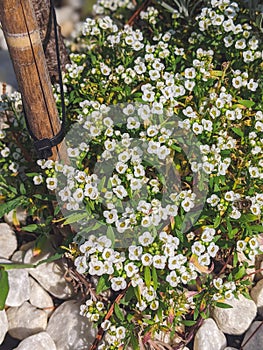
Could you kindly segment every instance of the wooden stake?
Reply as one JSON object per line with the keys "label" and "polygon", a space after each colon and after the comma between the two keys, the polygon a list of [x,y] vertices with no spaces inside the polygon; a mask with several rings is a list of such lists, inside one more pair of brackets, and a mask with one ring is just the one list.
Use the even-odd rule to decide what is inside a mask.
{"label": "wooden stake", "polygon": [[[18,83],[19,89],[21,93],[26,114],[29,126],[35,136],[39,139],[52,138],[59,132],[61,126],[54,98],[44,53],[37,23],[32,5],[30,0],[0,0],[0,19]],[[53,155],[52,160],[60,159],[66,161],[65,148],[62,143],[58,146],[52,148]]]}

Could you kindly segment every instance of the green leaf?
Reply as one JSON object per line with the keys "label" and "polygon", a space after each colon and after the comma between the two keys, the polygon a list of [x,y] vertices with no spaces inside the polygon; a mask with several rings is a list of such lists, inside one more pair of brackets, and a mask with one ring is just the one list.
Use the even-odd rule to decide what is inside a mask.
{"label": "green leaf", "polygon": [[20,193],[23,195],[27,194],[26,193],[26,189],[24,184],[23,181],[20,185]]}
{"label": "green leaf", "polygon": [[55,254],[51,256],[46,259],[40,261],[34,266],[36,266],[40,265],[44,263],[48,263],[61,259],[64,254],[65,253],[55,253]]}
{"label": "green leaf", "polygon": [[234,277],[235,277],[235,280],[239,280],[240,279],[246,275],[246,270],[244,266],[241,266],[241,267],[237,273],[236,273]]}
{"label": "green leaf", "polygon": [[244,133],[241,129],[236,127],[232,127],[232,131],[239,136],[243,138],[244,134]]}
{"label": "green leaf", "polygon": [[26,197],[22,196],[20,196],[16,198],[9,201],[5,203],[1,204],[0,209],[0,218],[4,216],[4,214],[8,213],[12,210],[25,203],[25,201]]}
{"label": "green leaf", "polygon": [[8,295],[9,289],[8,275],[7,270],[6,272],[4,268],[0,268],[0,310],[3,310],[5,306],[6,299]]}
{"label": "green leaf", "polygon": [[249,222],[253,222],[257,220],[258,220],[258,216],[253,214],[249,214],[251,213],[243,215],[239,218],[239,221],[245,223]]}
{"label": "green leaf", "polygon": [[243,100],[238,100],[238,103],[248,108],[250,108],[254,106],[255,104],[255,102],[250,100],[245,100],[241,99]]}
{"label": "green leaf", "polygon": [[158,278],[156,269],[153,265],[152,269],[152,273],[153,287],[156,291],[158,287]]}
{"label": "green leaf", "polygon": [[250,225],[250,228],[252,232],[258,232],[263,233],[263,226],[261,225]]}
{"label": "green leaf", "polygon": [[239,230],[239,228],[236,228],[234,229],[229,232],[228,231],[228,236],[230,239],[234,238],[234,237]]}
{"label": "green leaf", "polygon": [[118,304],[116,302],[114,305],[114,310],[115,314],[120,321],[124,321],[125,319],[123,314]]}
{"label": "green leaf", "polygon": [[215,305],[220,308],[227,309],[228,308],[232,308],[232,306],[228,304],[221,302],[216,302]]}
{"label": "green leaf", "polygon": [[142,299],[141,300],[141,295],[139,287],[140,286],[136,286],[134,289],[134,293],[140,305],[141,305]]}
{"label": "green leaf", "polygon": [[7,271],[8,270],[17,269],[34,268],[37,266],[33,264],[17,263],[0,263],[0,269],[3,268]]}
{"label": "green leaf", "polygon": [[164,321],[163,320],[163,310],[160,308],[158,308],[157,311],[157,315],[160,322]]}
{"label": "green leaf", "polygon": [[182,324],[183,324],[188,327],[190,327],[196,324],[197,321],[189,320],[182,320]]}
{"label": "green leaf", "polygon": [[87,217],[87,212],[81,212],[76,213],[69,215],[63,224],[63,226],[66,225],[74,223],[79,221]]}
{"label": "green leaf", "polygon": [[134,333],[131,333],[131,346],[133,350],[140,350],[138,340],[136,336],[135,337]]}
{"label": "green leaf", "polygon": [[109,287],[107,284],[108,280],[108,276],[104,275],[102,276],[101,276],[96,287],[96,293],[99,294],[104,291],[110,288]]}
{"label": "green leaf", "polygon": [[144,278],[146,286],[149,288],[151,284],[151,272],[149,266],[145,266],[144,271]]}
{"label": "green leaf", "polygon": [[39,226],[36,224],[31,224],[26,226],[25,226],[21,228],[22,231],[31,232],[32,232],[36,231]]}

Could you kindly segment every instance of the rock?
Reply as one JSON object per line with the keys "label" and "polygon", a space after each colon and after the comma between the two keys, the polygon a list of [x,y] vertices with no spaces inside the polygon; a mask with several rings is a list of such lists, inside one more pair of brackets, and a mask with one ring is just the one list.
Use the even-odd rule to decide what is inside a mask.
{"label": "rock", "polygon": [[47,331],[54,341],[58,350],[72,350],[89,349],[93,342],[97,333],[96,330],[88,320],[84,317],[80,315],[80,304],[73,300],[69,300],[60,305],[51,316],[48,324]]}
{"label": "rock", "polygon": [[257,283],[252,289],[250,293],[251,296],[254,301],[255,302],[258,309],[257,312],[258,310],[259,315],[263,317],[263,279],[262,279],[257,282]]}
{"label": "rock", "polygon": [[19,207],[14,210],[10,211],[9,213],[4,215],[4,218],[5,222],[9,224],[9,225],[13,225],[14,215],[16,219],[20,224],[25,225],[26,223],[26,219],[28,215],[26,210],[24,208],[20,207]]}
{"label": "rock", "polygon": [[17,248],[17,240],[14,232],[7,223],[0,223],[0,258],[4,258],[9,259],[10,257],[14,252]]}
{"label": "rock", "polygon": [[8,331],[11,336],[16,339],[22,340],[30,336],[45,330],[47,326],[47,315],[45,311],[38,309],[30,304],[29,302],[25,302],[22,306],[18,307],[10,308],[6,310],[9,325],[9,329]]}
{"label": "rock", "polygon": [[227,344],[227,341],[225,336],[222,331],[219,330],[214,320],[210,318],[209,318],[203,321],[203,323],[196,333],[194,341],[194,350],[224,350]]}
{"label": "rock", "polygon": [[30,349],[37,350],[56,350],[56,347],[54,342],[47,332],[41,332],[39,333],[31,336],[23,340],[14,350],[32,350]]}
{"label": "rock", "polygon": [[[70,298],[73,294],[73,286],[66,282],[64,277],[66,270],[65,266],[61,262],[55,261],[53,262],[45,263],[41,264],[36,268],[32,269],[28,269],[31,276],[47,291],[52,295],[60,299],[66,299]],[[55,254],[55,250],[52,246],[49,241],[41,254],[35,257],[33,255],[32,249],[29,249],[26,253],[24,259],[24,263],[30,263],[35,264],[40,261],[46,259],[54,254]]]}
{"label": "rock", "polygon": [[53,300],[52,299],[50,295],[32,278],[30,278],[30,296],[29,300],[32,305],[38,308],[42,309],[47,312],[48,315],[53,312],[54,306]]}
{"label": "rock", "polygon": [[239,349],[231,347],[227,347],[223,350],[237,350]]}
{"label": "rock", "polygon": [[9,290],[9,292],[6,301],[6,305],[12,307],[16,307],[21,306],[24,302],[28,300],[30,296],[30,287],[29,276],[27,271],[23,269],[15,269],[11,270],[8,270]]}
{"label": "rock", "polygon": [[0,345],[1,345],[3,341],[8,330],[8,322],[6,314],[7,313],[3,310],[1,310],[0,313]]}
{"label": "rock", "polygon": [[[29,277],[28,272],[24,269],[9,269],[11,270],[7,270],[8,275],[9,289],[8,295],[6,301],[6,305],[12,307],[17,307],[21,306],[24,302],[28,300],[30,296],[30,288]],[[5,263],[11,263],[11,261],[4,259],[0,259],[0,262]]]}
{"label": "rock", "polygon": [[238,299],[234,298],[226,302],[233,307],[225,309],[217,307],[213,308],[212,313],[212,317],[216,322],[218,326],[221,331],[227,334],[236,335],[240,335],[244,333],[249,327],[256,316],[257,312],[257,308],[255,302],[246,298],[240,294]]}
{"label": "rock", "polygon": [[263,338],[263,322],[261,321],[254,321],[248,331],[246,332],[245,336],[241,345],[242,350],[262,350]]}

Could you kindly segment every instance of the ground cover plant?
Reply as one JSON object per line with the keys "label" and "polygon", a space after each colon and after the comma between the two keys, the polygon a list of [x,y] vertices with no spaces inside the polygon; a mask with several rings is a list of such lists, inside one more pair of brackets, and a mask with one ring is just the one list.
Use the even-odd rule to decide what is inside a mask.
{"label": "ground cover plant", "polygon": [[[206,2],[154,1],[139,2],[99,0],[94,7],[96,18],[87,18],[76,31],[74,39],[69,43],[71,63],[64,75],[68,120],[67,137],[69,164],[45,160],[32,161],[29,150],[31,144],[24,125],[19,93],[2,97],[1,108],[3,119],[1,130],[1,216],[20,205],[28,210],[28,225],[21,227],[14,212],[13,220],[22,237],[32,234],[40,240],[56,230],[71,226],[71,236],[62,244],[67,258],[73,262],[75,274],[82,283],[86,300],[79,311],[99,328],[93,349],[155,349],[179,349],[191,339],[195,330],[208,315],[213,306],[228,307],[227,301],[242,293],[249,298],[249,289],[252,284],[246,269],[254,263],[255,255],[260,254],[263,201],[263,161],[262,154],[263,126],[262,73],[263,63],[262,28],[254,13],[237,3],[226,0],[214,0]],[[54,85],[54,95],[60,108],[60,88]],[[55,199],[58,203],[55,210],[51,204]]]}

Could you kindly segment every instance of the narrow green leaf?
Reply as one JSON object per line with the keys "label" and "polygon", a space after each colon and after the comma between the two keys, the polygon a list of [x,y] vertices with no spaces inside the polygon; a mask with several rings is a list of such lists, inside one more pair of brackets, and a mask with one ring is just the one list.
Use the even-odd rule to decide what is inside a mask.
{"label": "narrow green leaf", "polygon": [[44,263],[48,263],[61,259],[64,254],[65,253],[55,253],[55,254],[46,259],[40,261],[33,267],[35,267]]}
{"label": "narrow green leaf", "polygon": [[138,341],[137,337],[133,334],[135,333],[131,333],[131,345],[133,350],[140,350]]}
{"label": "narrow green leaf", "polygon": [[228,304],[221,302],[216,302],[215,305],[220,308],[227,309],[228,308],[232,308],[232,306]]}
{"label": "narrow green leaf", "polygon": [[156,291],[158,287],[158,278],[156,269],[153,265],[152,269],[152,273],[153,287]]}
{"label": "narrow green leaf", "polygon": [[3,310],[5,306],[6,299],[8,295],[9,289],[8,274],[6,270],[5,272],[5,269],[0,267],[0,310]]}
{"label": "narrow green leaf", "polygon": [[4,214],[8,213],[12,210],[25,203],[25,198],[24,196],[20,196],[16,198],[9,201],[5,203],[1,204],[0,209],[0,218],[4,216]]}
{"label": "narrow green leaf", "polygon": [[33,264],[16,263],[0,263],[0,269],[3,268],[7,271],[8,270],[17,269],[34,268],[37,266]]}
{"label": "narrow green leaf", "polygon": [[183,324],[188,327],[190,327],[196,324],[197,321],[189,320],[183,320],[182,323]]}
{"label": "narrow green leaf", "polygon": [[145,266],[144,271],[144,278],[146,286],[149,288],[151,284],[151,272],[149,266]]}
{"label": "narrow green leaf", "polygon": [[139,303],[140,305],[142,301],[141,296],[140,290],[138,286],[137,285],[134,289],[134,292],[137,299]]}
{"label": "narrow green leaf", "polygon": [[118,304],[116,302],[114,305],[114,310],[115,314],[120,321],[124,321],[124,319],[125,319],[123,314]]}
{"label": "narrow green leaf", "polygon": [[80,213],[76,213],[72,214],[69,216],[67,218],[63,224],[63,226],[66,225],[74,223],[79,221],[87,217],[87,213],[86,212],[82,212]]}

